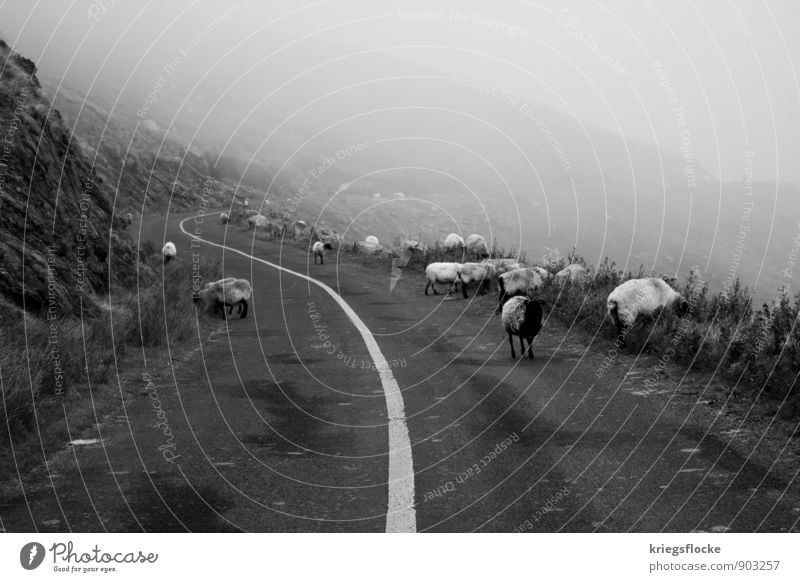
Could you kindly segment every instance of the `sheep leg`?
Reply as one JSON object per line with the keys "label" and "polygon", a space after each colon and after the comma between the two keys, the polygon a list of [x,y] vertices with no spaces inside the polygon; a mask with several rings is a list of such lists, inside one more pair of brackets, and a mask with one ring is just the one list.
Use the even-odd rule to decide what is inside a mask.
{"label": "sheep leg", "polygon": [[616,328],[617,326],[617,336],[616,341],[620,347],[625,347],[626,343],[626,337],[628,333],[630,328],[622,323],[623,322],[618,322]]}
{"label": "sheep leg", "polygon": [[514,348],[513,335],[510,333],[508,333],[509,345],[510,343],[511,351],[511,355],[512,359],[516,359],[516,356]]}
{"label": "sheep leg", "polygon": [[521,348],[521,352],[520,357],[523,358],[526,352],[525,345],[525,341],[524,337],[521,333],[518,337],[519,337],[520,344]]}
{"label": "sheep leg", "polygon": [[240,313],[241,311],[240,319],[242,319],[246,317],[248,310],[248,303],[247,301],[243,299],[240,303]]}
{"label": "sheep leg", "polygon": [[534,359],[533,348],[533,336],[529,336],[531,337],[528,337],[528,351],[529,359]]}
{"label": "sheep leg", "polygon": [[502,307],[505,302],[505,292],[501,290],[499,297],[498,305],[495,314],[500,314],[502,310]]}
{"label": "sheep leg", "polygon": [[466,282],[465,284],[462,280],[461,287],[462,285],[462,290],[463,298],[466,299],[468,298],[467,287]]}

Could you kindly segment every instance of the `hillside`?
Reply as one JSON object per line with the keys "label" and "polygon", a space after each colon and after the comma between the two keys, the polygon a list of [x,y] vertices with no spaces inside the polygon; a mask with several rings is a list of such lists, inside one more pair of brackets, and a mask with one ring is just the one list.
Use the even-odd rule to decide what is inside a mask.
{"label": "hillside", "polygon": [[108,189],[95,173],[90,163],[75,145],[60,115],[43,95],[34,63],[13,52],[0,40],[0,130],[4,143],[0,189],[0,300],[7,306],[22,308],[30,315],[82,313],[94,311],[94,296],[108,292],[111,285],[130,286],[135,283],[137,254],[130,242],[122,240],[110,229],[121,226],[121,220],[112,220],[112,208]]}

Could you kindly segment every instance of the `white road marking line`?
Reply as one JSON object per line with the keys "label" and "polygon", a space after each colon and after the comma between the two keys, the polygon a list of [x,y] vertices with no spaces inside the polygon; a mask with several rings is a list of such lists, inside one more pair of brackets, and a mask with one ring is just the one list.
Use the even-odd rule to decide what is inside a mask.
{"label": "white road marking line", "polygon": [[[308,276],[227,246],[212,242],[189,233],[184,228],[184,223],[195,217],[188,217],[179,222],[179,228],[186,236],[209,245],[229,251],[310,282],[322,289],[339,305],[362,336],[380,378],[387,407],[389,442],[389,455],[388,498],[386,528],[386,533],[416,532],[415,490],[412,452],[405,414],[403,397],[397,382],[371,331],[344,299],[329,286]],[[204,216],[214,215],[218,213],[208,213]]]}

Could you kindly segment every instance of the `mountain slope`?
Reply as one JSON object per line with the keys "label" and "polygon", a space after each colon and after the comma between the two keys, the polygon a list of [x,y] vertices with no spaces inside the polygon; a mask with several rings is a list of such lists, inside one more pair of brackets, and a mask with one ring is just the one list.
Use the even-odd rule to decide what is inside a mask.
{"label": "mountain slope", "polygon": [[106,293],[111,285],[130,285],[135,282],[137,255],[133,247],[110,230],[114,226],[121,227],[121,220],[113,224],[108,193],[81,152],[75,147],[60,115],[43,96],[33,63],[11,51],[7,44],[0,40],[0,137],[3,141],[0,186],[0,297],[4,303],[24,308],[31,315],[76,313],[94,309],[92,295]]}

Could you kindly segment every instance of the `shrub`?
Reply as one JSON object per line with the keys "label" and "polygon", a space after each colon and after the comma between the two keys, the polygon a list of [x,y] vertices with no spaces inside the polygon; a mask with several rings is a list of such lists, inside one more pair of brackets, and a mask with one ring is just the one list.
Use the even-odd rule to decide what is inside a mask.
{"label": "shrub", "polygon": [[[3,330],[0,341],[0,441],[31,427],[38,406],[49,399],[66,396],[72,392],[77,398],[82,387],[108,384],[114,376],[119,359],[124,356],[129,346],[155,348],[163,346],[170,342],[180,342],[196,335],[196,312],[191,297],[193,272],[191,263],[178,261],[164,266],[163,278],[143,286],[138,296],[132,292],[118,293],[98,301],[98,316],[80,319],[68,313],[52,321],[25,316],[22,310],[0,303],[0,324]],[[217,262],[202,261],[199,270],[208,281],[222,278]]]}

